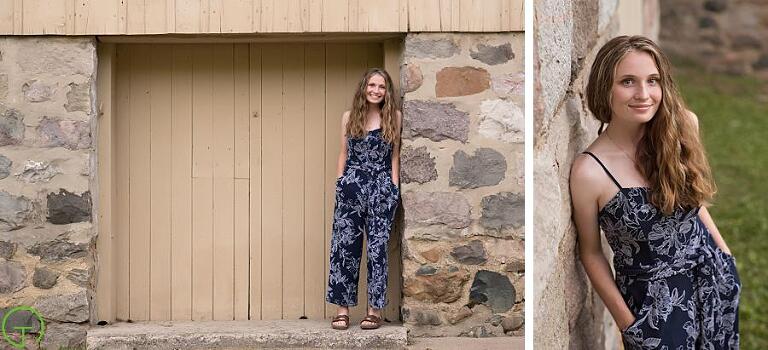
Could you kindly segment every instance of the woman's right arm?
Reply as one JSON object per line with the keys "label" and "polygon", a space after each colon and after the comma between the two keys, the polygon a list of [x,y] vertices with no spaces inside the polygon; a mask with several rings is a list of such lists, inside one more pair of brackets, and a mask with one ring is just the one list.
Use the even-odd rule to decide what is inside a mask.
{"label": "woman's right arm", "polygon": [[342,177],[344,170],[347,158],[347,145],[346,126],[349,119],[349,110],[343,114],[341,124],[341,144],[340,151],[337,163],[337,179]]}
{"label": "woman's right arm", "polygon": [[582,156],[575,161],[571,172],[570,185],[571,196],[573,204],[573,217],[577,228],[580,259],[589,278],[594,288],[611,314],[620,329],[624,330],[635,321],[635,317],[624,301],[616,285],[611,268],[602,250],[601,237],[598,221],[598,205],[599,189],[606,185],[599,176],[606,176],[593,164],[588,164],[589,159]]}

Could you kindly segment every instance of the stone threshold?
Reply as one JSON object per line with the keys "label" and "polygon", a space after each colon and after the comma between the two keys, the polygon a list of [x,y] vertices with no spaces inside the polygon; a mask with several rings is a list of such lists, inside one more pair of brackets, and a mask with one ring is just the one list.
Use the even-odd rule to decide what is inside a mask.
{"label": "stone threshold", "polygon": [[361,330],[358,323],[351,323],[350,329],[342,331],[331,329],[329,320],[276,320],[274,321],[161,321],[128,323],[122,322],[104,326],[92,326],[87,332],[87,349],[248,349],[252,348],[269,349],[311,349],[324,348],[347,349],[405,349],[407,344],[407,330],[401,323],[386,323],[378,330]]}

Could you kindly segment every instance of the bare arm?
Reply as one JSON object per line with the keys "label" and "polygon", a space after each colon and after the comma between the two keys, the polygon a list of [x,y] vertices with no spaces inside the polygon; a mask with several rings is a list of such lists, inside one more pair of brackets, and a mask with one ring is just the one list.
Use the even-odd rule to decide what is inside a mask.
{"label": "bare arm", "polygon": [[580,259],[593,286],[611,314],[620,329],[624,330],[635,321],[635,317],[624,301],[615,283],[613,274],[609,264],[603,253],[601,243],[601,235],[598,222],[598,189],[607,185],[598,177],[606,175],[595,172],[597,164],[587,164],[590,160],[582,157],[577,159],[572,170],[570,184],[573,207],[573,217],[577,228]]}
{"label": "bare arm", "polygon": [[703,223],[704,223],[718,247],[724,252],[730,255],[732,255],[727,245],[721,235],[708,211],[706,207],[702,207],[699,212],[699,216]]}
{"label": "bare arm", "polygon": [[393,150],[391,168],[392,166],[392,180],[395,185],[399,185],[399,178],[400,156],[400,145],[401,141],[400,139],[402,119],[402,115],[400,111],[397,111],[396,130],[397,128],[398,141],[395,146]]}
{"label": "bare arm", "polygon": [[343,114],[341,124],[341,145],[337,163],[337,178],[342,178],[347,158],[347,143],[346,126],[349,119],[349,110]]}

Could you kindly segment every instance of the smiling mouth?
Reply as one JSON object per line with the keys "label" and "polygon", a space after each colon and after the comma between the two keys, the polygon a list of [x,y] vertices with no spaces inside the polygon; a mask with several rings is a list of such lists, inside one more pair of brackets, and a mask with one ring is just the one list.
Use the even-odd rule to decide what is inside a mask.
{"label": "smiling mouth", "polygon": [[653,107],[655,105],[629,105],[630,108],[640,110],[647,110]]}

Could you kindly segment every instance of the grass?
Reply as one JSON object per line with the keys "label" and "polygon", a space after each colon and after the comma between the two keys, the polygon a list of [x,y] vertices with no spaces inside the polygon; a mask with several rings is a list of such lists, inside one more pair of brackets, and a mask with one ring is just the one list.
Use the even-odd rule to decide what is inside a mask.
{"label": "grass", "polygon": [[682,60],[675,60],[676,79],[689,108],[699,116],[700,129],[718,187],[718,194],[710,211],[721,233],[735,256],[743,288],[740,306],[740,322],[741,348],[746,350],[768,349],[768,82],[748,77],[741,77],[712,73]]}

